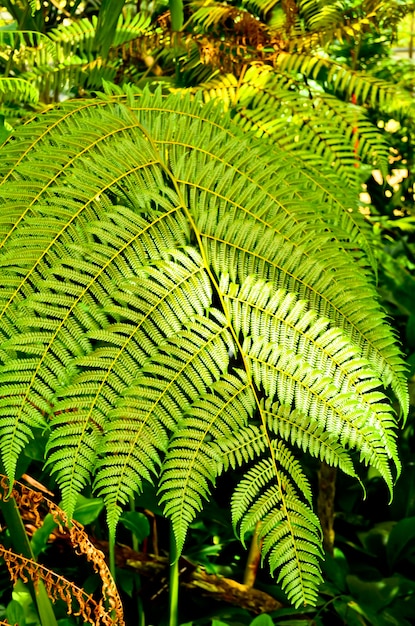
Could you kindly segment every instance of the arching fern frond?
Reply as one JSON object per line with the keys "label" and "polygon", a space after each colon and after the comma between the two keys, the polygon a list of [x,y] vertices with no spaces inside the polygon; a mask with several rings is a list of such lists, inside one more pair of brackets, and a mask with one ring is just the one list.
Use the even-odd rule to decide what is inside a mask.
{"label": "arching fern frond", "polygon": [[390,488],[399,468],[394,438],[395,421],[385,390],[391,385],[405,413],[408,404],[402,357],[377,299],[369,259],[371,241],[349,209],[353,191],[336,185],[330,175],[319,181],[315,168],[304,171],[300,161],[242,131],[213,101],[204,105],[201,97],[110,91],[100,99],[65,103],[22,126],[4,148],[0,192],[0,261],[2,272],[0,295],[1,370],[0,452],[9,477],[13,478],[19,455],[38,426],[48,431],[47,467],[55,476],[69,514],[80,490],[89,485],[105,500],[112,541],[122,508],[147,479],[158,483],[164,510],[172,521],[178,548],[182,549],[188,526],[209,496],[218,474],[238,465],[245,474],[232,499],[234,524],[243,538],[260,520],[264,554],[293,603],[315,602],[319,578],[318,561],[321,550],[318,524],[310,506],[310,490],[294,450],[306,451],[355,475],[348,451],[355,450],[363,462],[378,469]]}
{"label": "arching fern frond", "polygon": [[330,0],[323,3],[318,0],[298,0],[298,8],[299,16],[305,20],[305,26],[307,30],[323,30],[326,28],[338,23],[341,19],[344,13],[344,8],[339,0]]}
{"label": "arching fern frond", "polygon": [[217,77],[199,87],[203,89],[206,99],[217,98],[233,109],[235,120],[246,130],[251,130],[259,137],[267,137],[286,151],[292,151],[303,158],[307,163],[330,166],[354,185],[357,180],[357,169],[361,161],[386,172],[389,154],[388,148],[380,132],[368,119],[364,109],[350,103],[345,103],[330,95],[309,89],[309,93],[304,93],[304,85],[292,77],[277,75],[269,66],[251,66],[239,81],[231,74],[221,77]]}
{"label": "arching fern frond", "polygon": [[413,101],[409,93],[399,89],[396,85],[384,80],[374,77],[367,72],[355,71],[328,58],[317,54],[313,55],[307,54],[281,52],[275,62],[279,70],[295,74],[301,73],[316,80],[323,71],[328,90],[350,102],[354,94],[357,103],[382,110],[399,114],[406,114],[413,112]]}
{"label": "arching fern frond", "polygon": [[[211,390],[190,406],[184,418],[171,441],[163,464],[160,482],[161,503],[167,516],[171,517],[178,547],[182,550],[188,527],[202,507],[202,499],[208,499],[217,475],[231,466],[235,467],[234,458],[247,461],[251,454],[256,453],[265,449],[262,433],[256,442],[253,428],[246,426],[256,407],[255,399],[250,386],[242,372],[237,376],[223,376],[220,381],[211,384]],[[242,437],[245,442],[239,444]],[[233,442],[237,437],[238,443]]]}
{"label": "arching fern frond", "polygon": [[338,467],[347,474],[356,477],[356,473],[348,451],[338,441],[336,437],[331,434],[321,426],[319,426],[317,421],[312,421],[308,415],[296,409],[292,410],[289,405],[281,405],[267,400],[263,409],[263,414],[266,419],[269,430],[294,445],[298,446],[306,452],[334,467]]}
{"label": "arching fern frond", "polygon": [[97,21],[95,16],[90,19],[85,18],[67,23],[63,23],[49,32],[47,36],[40,33],[33,33],[29,31],[5,31],[0,39],[0,47],[3,41],[6,49],[13,51],[13,62],[10,67],[18,77],[31,83],[33,90],[36,86],[44,102],[58,101],[63,94],[67,96],[76,90],[101,88],[104,80],[114,81],[122,61],[119,49],[133,40],[142,39],[154,34],[155,28],[148,15],[139,12],[134,16],[128,13],[125,17],[120,16],[116,28],[108,57],[102,57],[96,49],[95,40]]}
{"label": "arching fern frond", "polygon": [[54,55],[54,48],[53,44],[48,36],[38,31],[4,29],[0,31],[0,49],[3,55],[9,51],[13,51],[14,54],[24,53],[25,58],[28,62],[35,53],[44,50],[53,57]]}

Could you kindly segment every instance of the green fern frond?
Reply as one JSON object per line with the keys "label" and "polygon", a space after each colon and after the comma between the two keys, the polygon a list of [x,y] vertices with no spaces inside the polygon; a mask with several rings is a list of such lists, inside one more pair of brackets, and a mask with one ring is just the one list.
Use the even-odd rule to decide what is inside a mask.
{"label": "green fern frond", "polygon": [[262,16],[266,17],[268,13],[277,7],[279,3],[279,0],[243,0],[243,4],[247,9],[251,10],[253,14]]}
{"label": "green fern frond", "polygon": [[[315,51],[326,47],[335,41],[349,41],[354,38],[358,42],[367,32],[384,32],[386,28],[395,30],[398,22],[410,11],[410,3],[402,3],[398,0],[364,0],[357,4],[345,6],[343,2],[336,0],[322,3],[318,0],[300,0],[292,6],[295,18],[287,22],[290,28],[288,46],[290,50],[298,52]],[[272,26],[272,19],[269,25]],[[287,24],[284,25],[287,31]]]}
{"label": "green fern frond", "polygon": [[[339,395],[338,390],[329,377],[324,376],[304,362],[297,353],[290,353],[260,341],[251,345],[244,345],[251,359],[256,384],[264,386],[265,393],[271,397],[276,396],[284,403],[300,398],[305,410],[309,411],[313,420],[340,440],[342,446],[357,447],[360,451],[361,460],[377,469],[384,479],[392,493],[394,479],[390,465],[391,458],[396,462],[398,472],[400,468],[395,443],[391,435],[385,438],[385,431],[388,425],[392,423],[390,416],[386,414],[373,423],[367,421],[352,393],[343,393]],[[370,398],[375,402],[383,399],[374,392]]]}
{"label": "green fern frond", "polygon": [[354,449],[363,461],[379,469],[391,489],[394,465],[399,468],[394,437],[395,420],[384,390],[391,384],[405,412],[408,401],[401,355],[376,298],[373,273],[365,255],[371,239],[361,234],[360,223],[349,211],[353,190],[334,189],[338,178],[304,167],[302,161],[245,133],[213,101],[203,105],[201,96],[121,93],[118,88],[95,100],[65,103],[22,126],[2,149],[0,200],[0,263],[2,270],[0,301],[1,369],[0,450],[9,478],[13,478],[18,458],[36,427],[48,428],[47,468],[55,474],[68,512],[72,511],[77,493],[93,482],[96,493],[105,499],[112,540],[122,507],[142,488],[143,480],[157,482],[166,514],[171,517],[178,548],[182,547],[187,528],[210,493],[217,474],[237,465],[248,466],[245,475],[233,498],[234,522],[242,537],[260,521],[264,554],[293,603],[315,602],[320,548],[318,524],[309,504],[311,490],[288,444],[355,474],[347,452]]}
{"label": "green fern frond", "polygon": [[339,0],[330,0],[323,5],[319,0],[299,0],[298,4],[299,14],[306,20],[307,25],[310,29],[323,27],[327,24],[338,21],[344,10],[343,6]]}
{"label": "green fern frond", "polygon": [[[238,204],[228,207],[226,216],[221,220],[213,210],[200,221],[200,227],[205,234],[209,256],[216,272],[220,273],[225,261],[227,268],[235,268],[230,275],[231,282],[241,283],[250,275],[264,276],[282,289],[299,294],[299,299],[307,299],[320,316],[329,318],[356,343],[363,348],[363,357],[373,363],[375,374],[394,385],[396,393],[406,404],[405,397],[404,367],[399,365],[401,356],[394,346],[393,333],[387,338],[382,331],[384,315],[376,302],[375,290],[363,277],[361,268],[358,273],[353,272],[350,257],[339,249],[334,250],[332,245],[323,238],[313,240],[313,264],[302,264],[299,260],[309,245],[298,226],[282,212],[277,215],[273,212],[265,197],[261,196],[261,217],[250,219],[244,216],[243,221],[251,223],[249,230],[243,229]],[[249,216],[249,201],[246,197],[248,190],[242,188],[237,191],[245,201],[244,213]],[[347,280],[349,290],[346,295],[338,280]],[[390,376],[397,366],[400,372],[394,382]],[[329,269],[326,262],[329,254],[332,262]],[[290,210],[295,206],[295,202],[290,201]],[[362,338],[370,331],[370,338]],[[254,252],[246,255],[247,248]],[[328,244],[330,253],[325,249]]]}
{"label": "green fern frond", "polygon": [[[142,368],[142,375],[128,392],[128,396],[110,414],[105,439],[101,451],[102,459],[97,463],[95,488],[107,503],[109,530],[114,534],[117,521],[116,507],[120,502],[125,504],[133,493],[140,489],[140,477],[148,478],[149,461],[153,449],[160,448],[160,429],[172,430],[180,421],[189,404],[206,391],[226,371],[229,359],[228,354],[230,338],[219,316],[218,322],[201,318],[187,324],[186,330],[176,334],[173,340],[164,343],[153,361]],[[178,519],[178,524],[187,528],[191,515]],[[180,547],[182,536],[179,527],[175,524],[174,531]],[[175,521],[174,506],[169,503],[167,508]],[[195,509],[200,507],[191,488]]]}
{"label": "green fern frond", "polygon": [[204,29],[208,29],[212,26],[216,26],[229,18],[233,19],[237,18],[239,22],[245,15],[249,17],[250,13],[242,8],[239,8],[212,0],[208,3],[193,3],[193,5],[196,9],[192,16],[192,22]]}
{"label": "green fern frond", "polygon": [[[233,324],[253,344],[245,348],[248,358],[253,358],[252,371],[258,385],[263,385],[269,398],[278,397],[279,401],[291,405],[308,416],[329,433],[340,439],[343,446],[364,448],[366,453],[362,458],[378,467],[391,489],[393,484],[387,457],[398,460],[394,437],[387,434],[392,424],[390,411],[386,411],[377,390],[381,384],[369,362],[361,358],[354,345],[337,329],[329,329],[329,319],[318,318],[314,311],[307,311],[306,303],[299,301],[291,294],[267,288],[264,283],[248,280],[239,290],[234,284],[223,289],[229,298]],[[356,440],[357,432],[365,432],[365,425],[371,425],[364,436],[365,442]],[[279,374],[275,376],[267,369],[272,362]],[[335,406],[338,402],[341,407],[342,419],[338,419]],[[308,391],[297,392],[304,378]],[[327,420],[321,420],[323,414]]]}
{"label": "green fern frond", "polygon": [[41,99],[48,103],[51,99],[58,100],[64,94],[69,94],[72,90],[93,89],[101,88],[103,81],[115,80],[117,69],[122,61],[116,51],[121,46],[135,39],[147,37],[155,31],[149,16],[140,12],[133,16],[128,13],[125,17],[120,16],[111,46],[112,53],[105,59],[98,54],[95,45],[97,20],[95,16],[90,20],[86,18],[62,24],[50,31],[47,36],[29,31],[5,31],[0,39],[0,43],[15,51],[24,51],[24,55],[16,55],[13,59],[13,67],[20,79],[30,82],[33,90],[37,87],[41,94]]}
{"label": "green fern frond", "polygon": [[[86,18],[66,24],[60,25],[56,28],[51,30],[49,34],[50,39],[55,43],[59,52],[62,61],[65,56],[77,54],[82,57],[88,56],[89,60],[92,60],[91,55],[94,50],[96,29],[97,25],[97,16],[92,16],[91,20]],[[134,15],[128,13],[124,16],[122,13],[118,19],[117,25],[110,48],[116,48],[130,41],[150,32],[153,28],[149,16],[140,12]]]}
{"label": "green fern frond", "polygon": [[55,52],[54,46],[49,37],[43,33],[37,31],[21,30],[0,30],[0,49],[4,55],[9,49],[18,54],[24,51],[25,61],[28,62],[34,57],[33,55],[45,52],[53,57]]}
{"label": "green fern frond", "polygon": [[217,98],[233,109],[235,113],[234,119],[246,130],[251,130],[261,137],[268,137],[286,151],[292,151],[301,156],[305,161],[330,165],[352,183],[356,184],[358,161],[361,160],[386,172],[389,154],[388,148],[380,132],[367,118],[363,108],[341,101],[329,95],[317,92],[305,94],[302,84],[298,84],[291,78],[278,76],[269,66],[250,66],[240,81],[232,74],[221,77],[217,77],[199,87],[204,90],[205,99]]}
{"label": "green fern frond", "polygon": [[242,427],[237,431],[229,434],[225,437],[220,437],[210,445],[216,457],[218,466],[217,472],[227,471],[230,467],[233,469],[244,465],[258,457],[267,450],[267,442],[266,431],[262,428],[255,425]]}
{"label": "green fern frond", "polygon": [[263,409],[263,414],[267,420],[267,425],[270,431],[275,433],[292,445],[296,445],[304,451],[334,467],[338,467],[347,474],[356,478],[356,473],[349,454],[345,448],[339,443],[336,437],[331,434],[307,415],[296,409],[292,410],[288,405],[280,405],[267,400]]}
{"label": "green fern frond", "polygon": [[[107,415],[114,406],[119,395],[124,393],[133,383],[140,367],[157,351],[162,340],[180,330],[184,322],[201,313],[210,300],[209,288],[200,266],[193,261],[191,250],[188,257],[175,252],[172,260],[157,260],[153,253],[152,266],[147,267],[139,263],[140,249],[133,241],[128,247],[125,257],[117,259],[117,265],[121,267],[111,280],[116,284],[126,283],[125,289],[114,294],[114,304],[105,308],[105,312],[113,317],[120,317],[128,306],[128,317],[123,321],[89,333],[89,338],[100,344],[99,348],[75,361],[81,371],[61,395],[55,407],[56,419],[54,423],[55,428],[49,440],[50,462],[61,481],[65,502],[72,503],[80,489],[81,482],[85,482],[93,470],[95,457],[89,457],[91,430],[95,432],[96,437],[100,436]],[[133,240],[140,238],[141,245],[147,241],[142,229],[134,234],[133,225],[138,222],[135,216],[124,210],[119,220],[110,222],[113,234],[122,223]],[[69,269],[69,261],[58,275],[75,286],[81,278],[73,271]],[[67,429],[71,429],[72,439],[75,428],[79,429],[76,450],[66,447]],[[92,261],[109,262],[96,244]],[[167,241],[164,232],[151,231],[152,240],[158,234],[162,248]],[[128,268],[132,278],[127,280],[122,270]],[[83,268],[84,275],[86,263],[81,264],[75,263],[75,267]],[[96,440],[93,451],[99,447]],[[100,221],[100,229],[106,226]],[[66,454],[62,460],[62,449]]]}
{"label": "green fern frond", "polygon": [[324,71],[325,79],[328,89],[345,100],[351,102],[353,95],[357,103],[388,112],[393,112],[399,115],[408,115],[413,109],[413,101],[408,93],[389,82],[372,76],[368,73],[357,71],[333,61],[329,58],[318,54],[306,54],[281,52],[276,59],[276,67],[283,72],[288,72],[294,75],[300,73],[314,79],[318,78],[320,73]]}
{"label": "green fern frond", "polygon": [[172,521],[178,553],[181,553],[190,523],[194,520],[197,513],[203,509],[203,501],[208,499],[215,481],[216,469],[209,446],[201,440],[201,431],[187,427],[182,431],[178,431],[170,443],[168,452],[164,461],[160,489],[160,504],[164,505],[164,512]]}
{"label": "green fern frond", "polygon": [[[170,442],[162,468],[159,491],[161,495],[160,502],[164,504],[164,512],[171,518],[179,552],[182,550],[188,527],[202,507],[202,501],[208,498],[216,477],[222,470],[235,465],[233,460],[241,454],[247,460],[253,452],[265,449],[265,442],[254,442],[252,427],[243,428],[255,411],[256,403],[250,386],[242,372],[240,377],[226,375],[211,385],[211,390],[190,406],[184,419]],[[233,441],[241,432],[241,427],[245,435],[245,452],[238,451]]]}
{"label": "green fern frond", "polygon": [[308,482],[296,460],[281,441],[272,446],[273,455],[272,459],[260,461],[249,470],[236,488],[232,500],[232,517],[234,526],[243,542],[247,532],[253,531],[256,525],[261,522],[258,540],[263,542],[262,551],[263,556],[268,558],[271,570],[280,569],[278,580],[295,606],[315,603],[318,583],[322,580],[319,568],[319,559],[321,558],[319,521],[311,510],[309,502],[311,492]]}
{"label": "green fern frond", "polygon": [[14,77],[6,78],[1,76],[0,81],[0,88],[1,100],[6,101],[17,99],[24,102],[28,102],[35,105],[38,102],[39,96],[38,90],[29,82],[20,78]]}
{"label": "green fern frond", "polygon": [[140,37],[144,35],[148,35],[153,32],[154,28],[152,25],[150,16],[145,13],[138,12],[134,15],[128,13],[120,15],[111,48],[116,48]]}

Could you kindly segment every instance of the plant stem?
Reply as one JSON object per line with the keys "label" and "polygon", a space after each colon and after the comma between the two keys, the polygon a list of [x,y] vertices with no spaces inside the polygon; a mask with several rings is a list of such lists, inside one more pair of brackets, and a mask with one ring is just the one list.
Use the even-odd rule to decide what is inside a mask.
{"label": "plant stem", "polygon": [[116,580],[115,563],[115,534],[111,532],[110,531],[109,538],[109,567],[111,575],[114,581]]}
{"label": "plant stem", "polygon": [[169,569],[169,626],[178,626],[178,607],[179,585],[179,561],[177,553],[175,536],[171,525],[170,528],[170,549],[169,558],[170,562]]}
{"label": "plant stem", "polygon": [[[135,552],[139,552],[139,543],[138,539],[134,533],[134,532],[131,533],[132,543],[132,547]],[[132,495],[129,499],[130,510],[131,512],[135,512],[135,503],[134,498]]]}
{"label": "plant stem", "polygon": [[334,540],[335,536],[334,529],[334,504],[336,481],[336,469],[322,462],[318,474],[318,493],[317,508],[323,534],[323,545],[325,549],[329,554],[333,555]]}
{"label": "plant stem", "polygon": [[174,57],[176,81],[176,86],[180,86],[180,70],[178,56],[179,58],[180,46],[180,31],[182,30],[184,21],[183,0],[169,0],[169,5],[171,17],[172,39],[174,53]]}
{"label": "plant stem", "polygon": [[[15,552],[34,562],[36,561],[18,507],[14,498],[11,497],[0,501],[0,507],[10,534],[11,541]],[[41,580],[35,587],[32,581],[28,581],[27,585],[32,597],[33,602],[37,608],[42,626],[58,626],[54,613],[51,601]]]}
{"label": "plant stem", "polygon": [[250,547],[244,573],[243,583],[249,587],[253,587],[255,583],[257,573],[261,557],[259,537],[259,531],[261,524],[260,520],[256,525],[251,541]]}
{"label": "plant stem", "polygon": [[182,30],[184,21],[183,0],[169,0],[169,5],[171,17],[171,26],[173,32],[178,32]]}
{"label": "plant stem", "polygon": [[141,598],[139,598],[137,599],[138,609],[138,626],[145,626],[145,615],[143,606]]}

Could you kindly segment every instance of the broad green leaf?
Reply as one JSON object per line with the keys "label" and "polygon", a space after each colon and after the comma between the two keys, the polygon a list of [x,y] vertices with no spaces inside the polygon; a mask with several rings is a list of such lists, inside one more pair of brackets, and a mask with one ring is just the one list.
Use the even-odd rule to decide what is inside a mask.
{"label": "broad green leaf", "polygon": [[150,532],[150,525],[147,516],[142,513],[134,511],[130,511],[122,514],[120,518],[120,523],[127,529],[132,532],[137,539],[140,544],[145,538],[149,536]]}

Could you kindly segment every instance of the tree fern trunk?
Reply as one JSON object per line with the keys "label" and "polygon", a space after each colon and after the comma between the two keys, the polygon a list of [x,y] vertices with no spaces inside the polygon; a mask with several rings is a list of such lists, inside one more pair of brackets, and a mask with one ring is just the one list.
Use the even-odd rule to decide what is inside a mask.
{"label": "tree fern trunk", "polygon": [[261,558],[261,544],[259,536],[259,530],[262,522],[258,522],[255,529],[254,533],[252,537],[250,548],[246,565],[245,567],[243,583],[249,587],[253,587],[256,579],[258,568],[260,564]]}
{"label": "tree fern trunk", "polygon": [[318,485],[319,483],[317,508],[323,534],[323,548],[332,556],[335,536],[334,529],[334,504],[337,470],[322,461],[318,474]]}

